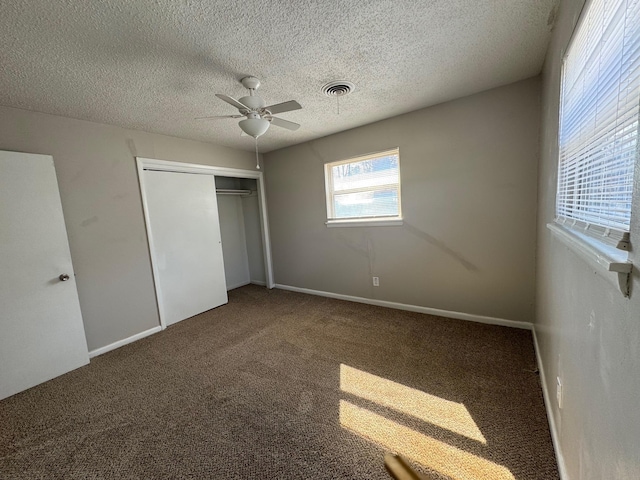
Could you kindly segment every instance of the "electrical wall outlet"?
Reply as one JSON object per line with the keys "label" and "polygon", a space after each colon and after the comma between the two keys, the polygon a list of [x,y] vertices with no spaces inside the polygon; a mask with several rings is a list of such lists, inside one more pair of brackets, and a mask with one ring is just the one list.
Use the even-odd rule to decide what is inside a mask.
{"label": "electrical wall outlet", "polygon": [[561,409],[563,408],[563,387],[561,378],[558,375],[557,380],[557,386],[556,395],[558,408]]}
{"label": "electrical wall outlet", "polygon": [[373,278],[373,286],[378,287],[379,285],[379,277],[375,276],[371,278]]}

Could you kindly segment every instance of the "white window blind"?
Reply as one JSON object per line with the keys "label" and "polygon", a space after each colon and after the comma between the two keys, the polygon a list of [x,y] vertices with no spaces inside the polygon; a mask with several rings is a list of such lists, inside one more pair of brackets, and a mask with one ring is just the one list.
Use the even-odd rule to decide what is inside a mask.
{"label": "white window blind", "polygon": [[400,217],[400,179],[399,152],[397,148],[387,151],[353,158],[346,160],[325,164],[325,175],[327,199],[327,212],[328,220],[363,219],[391,219]]}
{"label": "white window blind", "polygon": [[564,60],[561,100],[559,144],[560,155],[556,210],[558,222],[572,225],[624,249],[628,248],[628,235],[630,224],[634,164],[637,153],[638,115],[640,104],[640,0],[590,0],[585,8]]}

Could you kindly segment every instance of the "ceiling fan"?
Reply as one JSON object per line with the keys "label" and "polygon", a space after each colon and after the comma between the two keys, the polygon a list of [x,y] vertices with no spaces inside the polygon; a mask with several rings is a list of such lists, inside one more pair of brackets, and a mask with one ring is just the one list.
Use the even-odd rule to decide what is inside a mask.
{"label": "ceiling fan", "polygon": [[294,131],[298,129],[300,125],[296,123],[273,116],[280,113],[301,109],[302,107],[299,103],[293,100],[277,104],[266,106],[266,102],[256,94],[256,90],[260,87],[260,81],[256,77],[248,76],[241,80],[242,85],[249,90],[249,95],[243,97],[238,100],[223,94],[216,94],[217,97],[238,109],[240,114],[204,117],[199,117],[200,119],[221,118],[246,118],[240,121],[239,125],[243,132],[250,136],[256,138],[264,134],[268,129],[271,124]]}

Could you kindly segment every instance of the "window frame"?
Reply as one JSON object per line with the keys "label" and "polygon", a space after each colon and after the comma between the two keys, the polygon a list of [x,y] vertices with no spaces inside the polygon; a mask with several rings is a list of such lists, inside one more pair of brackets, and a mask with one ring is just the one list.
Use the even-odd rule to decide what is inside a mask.
{"label": "window frame", "polygon": [[[392,148],[326,163],[324,165],[325,187],[325,198],[327,219],[325,223],[328,227],[394,226],[403,224],[401,192],[401,172],[399,147]],[[334,190],[332,168],[337,166],[361,162],[367,160],[385,157],[385,156],[393,155],[397,156],[398,166],[398,182],[390,184],[378,185],[371,187],[362,187],[341,191],[338,193],[343,194],[367,192],[373,192],[388,189],[390,186],[397,187],[398,205],[398,213],[395,215],[371,216],[361,217],[335,217],[334,202],[334,197],[336,193]]]}
{"label": "window frame", "polygon": [[[566,70],[569,56],[582,28],[589,17],[590,10],[594,4],[594,0],[587,0],[584,5],[579,15],[568,43],[562,54],[560,80],[560,86],[558,116],[557,152],[558,160],[557,164],[556,195],[554,209],[555,217],[554,221],[556,225],[568,230],[576,232],[578,239],[585,235],[591,237],[603,244],[603,250],[608,251],[608,246],[613,246],[618,249],[625,251],[630,250],[630,236],[631,226],[625,230],[590,222],[577,216],[564,215],[559,211],[567,209],[568,203],[574,203],[582,198],[589,185],[581,185],[580,178],[573,180],[574,198],[569,202],[565,202],[561,207],[560,196],[562,188],[566,188],[561,182],[564,165],[563,164],[563,155],[562,134],[564,114],[566,78],[567,74]],[[640,141],[636,142],[636,153],[640,147]],[[640,123],[637,128],[640,137]],[[571,162],[565,158],[565,164]],[[583,160],[584,164],[588,167],[588,163]],[[633,193],[630,201],[633,203]],[[586,64],[580,67],[585,68]],[[637,166],[637,157],[635,162]]]}
{"label": "window frame", "polygon": [[[559,215],[559,197],[561,184],[562,152],[561,137],[563,121],[563,107],[565,103],[565,85],[567,58],[582,26],[589,16],[589,10],[594,4],[593,0],[587,0],[578,18],[570,39],[563,53],[561,63],[559,103],[557,122],[557,162],[556,195],[554,207],[554,221],[547,224],[547,228],[556,239],[560,241],[578,256],[600,271],[611,272],[604,277],[618,287],[625,297],[629,297],[630,291],[631,274],[633,270],[633,263],[629,260],[630,240],[630,234],[634,229],[634,215],[632,211],[628,230],[620,230],[589,223],[580,219]],[[638,136],[636,142],[636,156],[634,162],[634,176],[637,177],[640,163],[640,120],[638,126]],[[637,200],[632,190],[631,199],[632,210]]]}

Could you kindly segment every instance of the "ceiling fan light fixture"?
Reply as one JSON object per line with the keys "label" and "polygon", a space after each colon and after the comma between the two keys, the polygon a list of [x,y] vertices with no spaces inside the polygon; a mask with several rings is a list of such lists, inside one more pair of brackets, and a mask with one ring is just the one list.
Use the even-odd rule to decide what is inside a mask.
{"label": "ceiling fan light fixture", "polygon": [[256,138],[264,134],[268,130],[270,123],[268,120],[261,118],[247,118],[249,119],[241,120],[239,123],[240,128],[248,135]]}
{"label": "ceiling fan light fixture", "polygon": [[256,139],[267,131],[271,123],[278,127],[294,131],[301,127],[297,123],[282,119],[274,116],[274,114],[288,112],[301,109],[302,107],[298,102],[291,100],[267,106],[265,101],[260,96],[256,95],[256,89],[260,86],[260,82],[256,77],[244,77],[241,81],[244,87],[250,90],[250,94],[237,100],[227,95],[216,93],[215,96],[227,103],[235,107],[238,111],[238,115],[230,115],[207,117],[202,118],[239,118],[246,117],[246,119],[239,122],[239,126],[244,133]]}

